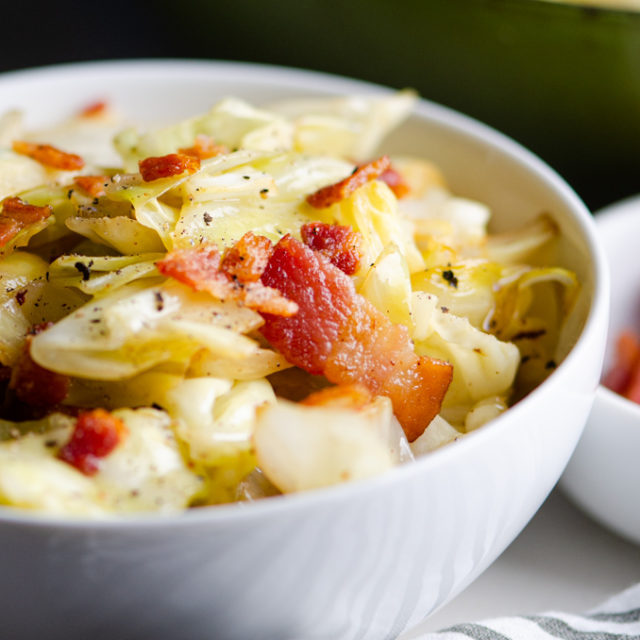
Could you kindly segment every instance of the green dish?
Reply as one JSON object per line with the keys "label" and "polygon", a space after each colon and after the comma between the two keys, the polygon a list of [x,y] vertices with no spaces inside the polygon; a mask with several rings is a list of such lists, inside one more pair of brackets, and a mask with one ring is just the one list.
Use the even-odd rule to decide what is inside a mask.
{"label": "green dish", "polygon": [[338,73],[397,87],[413,86],[424,97],[459,110],[501,130],[537,153],[567,179],[592,210],[640,190],[640,12],[527,0],[352,0],[346,3],[329,0],[282,0],[278,2],[243,0],[221,3],[208,0],[186,0],[188,8],[171,14],[171,24],[185,55],[274,63]]}

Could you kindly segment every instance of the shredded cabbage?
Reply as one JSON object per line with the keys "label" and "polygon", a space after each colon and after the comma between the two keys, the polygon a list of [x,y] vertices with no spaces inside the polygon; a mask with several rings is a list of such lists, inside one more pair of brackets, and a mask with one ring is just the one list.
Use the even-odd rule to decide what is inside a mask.
{"label": "shredded cabbage", "polygon": [[[391,96],[293,100],[262,108],[230,96],[199,116],[146,131],[127,125],[113,108],[75,116],[40,131],[28,131],[18,111],[0,116],[0,197],[52,208],[49,218],[16,226],[0,209],[0,366],[5,394],[0,420],[0,504],[52,513],[96,517],[143,511],[170,513],[191,507],[254,499],[367,478],[456,441],[500,415],[513,402],[543,380],[562,357],[562,332],[571,316],[580,289],[575,274],[560,266],[553,253],[560,230],[547,213],[503,234],[490,233],[490,207],[452,194],[441,171],[426,158],[391,157],[391,170],[348,191],[326,206],[314,207],[306,198],[320,189],[349,180],[360,164],[372,160],[385,136],[410,113],[416,95],[407,90]],[[337,401],[322,395],[330,381],[297,368],[259,333],[267,315],[250,307],[242,295],[227,295],[162,270],[162,260],[178,251],[215,246],[220,258],[249,232],[276,243],[286,234],[300,240],[305,223],[336,224],[356,232],[358,262],[351,276],[355,291],[393,323],[406,326],[413,352],[453,364],[453,376],[439,413],[410,444],[388,397],[347,387]],[[74,439],[80,414],[100,408],[123,424],[112,450],[98,454],[93,476],[59,454]],[[78,172],[47,167],[10,149],[15,139],[51,144],[84,157],[86,167]],[[202,139],[215,143],[215,151],[200,158],[198,167],[145,181],[138,162],[171,154],[195,154]],[[42,378],[61,390],[60,398],[30,405],[24,398],[35,398]],[[236,294],[260,282],[232,276],[228,282]],[[97,192],[91,193],[78,177],[97,177]],[[200,278],[220,276],[210,264]],[[320,392],[314,401],[299,402],[313,392]]]}

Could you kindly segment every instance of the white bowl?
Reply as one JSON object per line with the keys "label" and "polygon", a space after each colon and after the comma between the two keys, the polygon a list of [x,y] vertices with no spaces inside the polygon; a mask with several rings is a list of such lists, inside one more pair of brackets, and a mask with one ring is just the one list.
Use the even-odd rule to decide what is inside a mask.
{"label": "white bowl", "polygon": [[[412,117],[384,146],[390,152],[401,150],[430,157],[440,165],[456,193],[486,202],[493,208],[495,227],[504,229],[544,211],[551,212],[563,232],[563,263],[577,272],[582,283],[581,316],[571,338],[572,350],[544,384],[490,425],[426,457],[369,481],[248,504],[194,510],[172,518],[130,517],[110,522],[66,521],[5,509],[0,512],[0,618],[3,638],[176,639],[392,638],[448,601],[485,570],[528,522],[559,478],[582,431],[599,377],[604,349],[608,307],[608,281],[592,218],[568,185],[532,154],[493,130],[437,105],[421,101]],[[23,107],[34,124],[59,117],[97,97],[108,99],[134,118],[173,119],[201,111],[223,95],[234,94],[258,102],[300,94],[379,93],[387,89],[341,78],[286,69],[225,63],[158,61],[74,65],[5,75],[0,80],[0,108]]]}
{"label": "white bowl", "polygon": [[[598,521],[624,537],[640,544],[640,511],[637,507],[640,484],[640,406],[602,386],[597,391],[594,406],[583,435],[561,481],[562,488],[577,504]],[[603,243],[612,274],[611,291],[611,319],[605,359],[605,370],[613,364],[616,338],[623,329],[634,329],[640,332],[640,259],[637,240],[640,230],[640,197],[635,197],[604,209],[596,215],[598,233]]]}

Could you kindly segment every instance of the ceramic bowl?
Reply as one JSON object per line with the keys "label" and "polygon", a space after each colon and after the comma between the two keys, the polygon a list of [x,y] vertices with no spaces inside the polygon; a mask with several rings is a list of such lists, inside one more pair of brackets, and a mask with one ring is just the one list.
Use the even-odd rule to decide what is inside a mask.
{"label": "ceramic bowl", "polygon": [[[488,203],[494,211],[494,228],[506,230],[544,211],[550,212],[562,231],[561,263],[576,271],[582,285],[577,320],[565,337],[566,356],[546,382],[495,421],[451,445],[372,480],[252,503],[193,510],[176,517],[130,517],[104,522],[48,518],[5,508],[0,511],[0,616],[4,637],[15,639],[210,639],[393,638],[451,599],[482,572],[519,533],[557,482],[582,432],[600,375],[608,312],[608,282],[604,257],[597,243],[593,219],[577,196],[557,174],[526,150],[495,131],[440,106],[421,101],[410,118],[382,145],[390,153],[401,151],[430,157],[441,167],[455,192]],[[0,81],[0,108],[23,107],[34,124],[60,117],[98,97],[107,99],[136,120],[173,120],[205,109],[222,96],[233,94],[260,103],[283,97],[353,93],[381,94],[387,89],[347,79],[279,68],[224,63],[155,61],[86,64],[7,74]]]}
{"label": "ceramic bowl", "polygon": [[[624,537],[640,544],[640,512],[637,508],[638,492],[640,485],[640,406],[602,386],[597,391],[594,406],[583,435],[561,481],[562,488],[577,504],[598,521]],[[605,209],[596,216],[599,235],[604,245],[612,275],[611,290],[611,319],[605,359],[605,371],[612,365],[616,338],[623,329],[640,329],[640,263],[636,239],[640,231],[640,198],[636,197]]]}

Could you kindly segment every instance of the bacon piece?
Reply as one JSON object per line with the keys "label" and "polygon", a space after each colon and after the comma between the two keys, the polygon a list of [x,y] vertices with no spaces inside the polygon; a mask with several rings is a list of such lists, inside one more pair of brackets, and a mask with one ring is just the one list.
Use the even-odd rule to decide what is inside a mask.
{"label": "bacon piece", "polygon": [[200,167],[200,159],[196,157],[182,153],[173,153],[162,156],[154,157],[149,157],[139,161],[139,170],[142,177],[145,182],[150,182],[159,179],[179,175],[186,173],[195,173]]}
{"label": "bacon piece", "polygon": [[320,222],[305,223],[301,228],[301,236],[304,243],[312,249],[326,256],[335,266],[348,275],[353,275],[358,270],[362,254],[361,250],[362,236],[350,227],[338,225],[332,225]]}
{"label": "bacon piece", "polygon": [[324,388],[310,394],[302,400],[300,404],[311,406],[319,406],[354,409],[361,409],[373,401],[373,396],[366,386],[359,384],[344,384]]}
{"label": "bacon piece", "polygon": [[106,110],[108,106],[106,101],[100,100],[91,103],[87,105],[81,109],[78,115],[81,117],[88,118],[97,117],[103,115]]}
{"label": "bacon piece", "polygon": [[[266,238],[259,240],[249,231],[238,243],[229,249],[223,258],[215,245],[204,244],[194,248],[173,250],[155,264],[162,274],[177,280],[197,291],[206,291],[220,300],[235,300],[250,308],[279,316],[288,316],[296,313],[297,305],[283,297],[276,289],[265,286],[259,279],[271,249],[271,242]],[[247,266],[240,266],[243,261],[247,262]]]}
{"label": "bacon piece", "polygon": [[9,242],[18,234],[22,227],[14,220],[10,218],[6,218],[2,216],[0,219],[0,248],[4,247]]}
{"label": "bacon piece", "polygon": [[216,144],[213,138],[202,134],[196,136],[193,146],[186,148],[179,148],[179,153],[195,157],[202,160],[224,154],[229,153],[229,149],[224,145]]}
{"label": "bacon piece", "polygon": [[409,194],[410,188],[408,184],[404,179],[401,174],[392,167],[391,167],[380,175],[379,179],[387,184],[399,200]]}
{"label": "bacon piece", "polygon": [[79,414],[75,427],[70,439],[59,451],[58,457],[76,468],[86,475],[94,475],[99,469],[99,461],[114,450],[127,434],[127,429],[123,421],[103,409],[93,409]]}
{"label": "bacon piece", "polygon": [[17,399],[26,405],[39,409],[56,407],[65,399],[69,391],[70,381],[69,377],[49,370],[42,367],[31,358],[30,351],[31,343],[35,335],[48,327],[51,323],[46,323],[33,328],[27,338],[22,352],[12,371],[9,388],[14,391]]}
{"label": "bacon piece", "polygon": [[70,171],[83,169],[85,163],[81,156],[72,153],[68,153],[48,144],[40,144],[23,141],[14,141],[12,144],[13,151],[19,154],[27,156],[46,166],[51,168]]}
{"label": "bacon piece", "polygon": [[34,223],[47,218],[52,214],[53,210],[51,206],[37,206],[26,203],[17,197],[10,197],[2,200],[2,208],[0,212],[0,248],[3,247],[19,233],[24,228]]}
{"label": "bacon piece", "polygon": [[630,383],[635,369],[640,365],[640,342],[633,332],[629,330],[624,330],[619,335],[616,342],[614,366],[608,371],[603,380],[603,385],[615,392],[624,396],[626,390]]}
{"label": "bacon piece", "polygon": [[298,304],[298,312],[290,318],[274,318],[263,315],[266,324],[260,329],[269,342],[282,353],[289,362],[315,375],[323,374],[328,357],[338,336],[339,330],[346,322],[354,304],[355,290],[350,278],[322,257],[289,235],[285,235],[276,245],[261,279],[265,285],[278,288],[284,296]]}
{"label": "bacon piece", "polygon": [[82,176],[77,176],[74,180],[75,184],[94,198],[103,196],[106,192],[106,186],[109,180],[109,177],[105,175],[84,175]]}
{"label": "bacon piece", "polygon": [[296,302],[299,310],[294,316],[286,318],[262,314],[266,322],[260,330],[265,338],[293,364],[313,374],[323,374],[334,384],[363,383],[373,395],[384,395],[390,398],[396,415],[411,442],[421,434],[438,412],[452,377],[452,366],[448,363],[415,354],[406,326],[394,324],[363,297],[357,294],[350,278],[308,247],[287,234],[276,246],[262,277],[262,282],[269,286],[278,288],[287,298]]}
{"label": "bacon piece", "polygon": [[204,244],[194,248],[172,250],[162,259],[155,264],[161,274],[176,279],[196,291],[207,291],[217,298],[224,299],[230,295],[230,286],[229,279],[220,270],[221,257],[216,245]]}
{"label": "bacon piece", "polygon": [[257,236],[251,232],[247,232],[235,245],[227,250],[221,262],[221,268],[226,274],[243,282],[254,282],[259,280],[267,264],[273,249],[271,241],[264,236]]}
{"label": "bacon piece", "polygon": [[313,208],[326,208],[346,198],[358,188],[366,183],[379,177],[390,168],[390,161],[386,155],[359,167],[349,176],[341,181],[322,188],[307,197],[307,201]]}

